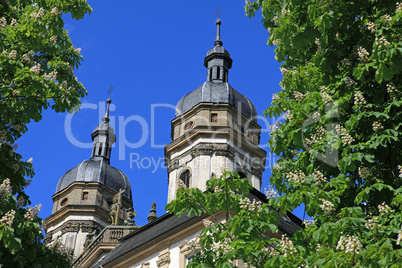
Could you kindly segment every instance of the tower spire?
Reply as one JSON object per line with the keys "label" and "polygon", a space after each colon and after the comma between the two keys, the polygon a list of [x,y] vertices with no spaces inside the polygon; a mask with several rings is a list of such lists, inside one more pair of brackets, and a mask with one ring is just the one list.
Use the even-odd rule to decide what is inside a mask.
{"label": "tower spire", "polygon": [[111,98],[111,94],[113,90],[114,92],[114,87],[112,86],[111,85],[108,91],[109,97],[107,100],[107,107],[105,115],[103,119],[102,120],[102,121],[107,123],[110,122],[109,116],[109,112],[111,101],[112,103]]}
{"label": "tower spire", "polygon": [[223,43],[221,39],[220,31],[221,21],[219,17],[220,9],[217,11],[218,17],[216,21],[217,28],[217,32],[216,39],[214,43],[214,47],[208,51],[207,55],[204,60],[204,66],[208,68],[207,79],[208,82],[219,83],[224,83],[228,82],[228,71],[232,65],[232,60],[228,51],[223,47]]}
{"label": "tower spire", "polygon": [[214,43],[215,46],[222,46],[223,44],[222,40],[221,42],[220,30],[221,20],[220,21],[219,16],[216,21],[217,29],[216,41]]}
{"label": "tower spire", "polygon": [[110,160],[112,145],[116,140],[116,136],[115,136],[113,128],[109,124],[110,120],[109,115],[110,106],[111,102],[111,93],[113,89],[112,85],[108,91],[109,97],[107,100],[107,107],[105,115],[102,119],[103,122],[95,128],[93,134],[92,132],[93,147],[91,159],[97,161],[101,160],[105,160],[108,165]]}

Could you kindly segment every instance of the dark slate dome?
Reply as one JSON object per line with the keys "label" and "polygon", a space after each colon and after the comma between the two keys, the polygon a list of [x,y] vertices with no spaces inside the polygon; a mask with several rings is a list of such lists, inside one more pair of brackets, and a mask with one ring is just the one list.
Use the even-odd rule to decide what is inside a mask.
{"label": "dark slate dome", "polygon": [[56,193],[62,191],[74,182],[97,182],[102,184],[117,192],[121,189],[124,189],[125,191],[123,195],[132,200],[132,196],[130,183],[126,175],[121,171],[111,166],[103,160],[98,161],[90,160],[85,160],[74,168],[66,172],[60,179],[57,185]]}
{"label": "dark slate dome", "polygon": [[123,195],[132,200],[132,196],[130,183],[126,175],[121,171],[111,166],[110,165],[110,159],[112,146],[116,139],[113,128],[109,123],[109,110],[111,101],[110,97],[107,101],[108,105],[106,111],[105,117],[102,119],[102,123],[95,128],[91,136],[93,141],[92,155],[90,160],[85,160],[74,168],[66,172],[60,179],[57,185],[56,192],[57,193],[65,189],[71,184],[75,182],[95,182],[100,183],[117,192],[121,189],[125,190]]}
{"label": "dark slate dome", "polygon": [[222,46],[223,42],[221,41],[220,30],[221,20],[218,18],[216,22],[217,28],[217,33],[213,48],[208,51],[204,61],[204,66],[208,69],[207,80],[205,83],[193,91],[183,97],[176,105],[176,118],[184,114],[200,103],[226,103],[231,105],[252,121],[257,122],[257,113],[255,107],[251,101],[233,88],[228,83],[228,76],[229,70],[232,66],[232,60],[230,57],[230,53]]}
{"label": "dark slate dome", "polygon": [[251,101],[248,98],[241,94],[233,88],[226,82],[218,83],[207,81],[205,83],[193,91],[184,96],[182,99],[180,99],[176,106],[176,117],[180,116],[190,110],[195,106],[200,103],[227,103],[231,105],[241,112],[245,116],[253,121],[257,121],[257,112],[255,107]]}

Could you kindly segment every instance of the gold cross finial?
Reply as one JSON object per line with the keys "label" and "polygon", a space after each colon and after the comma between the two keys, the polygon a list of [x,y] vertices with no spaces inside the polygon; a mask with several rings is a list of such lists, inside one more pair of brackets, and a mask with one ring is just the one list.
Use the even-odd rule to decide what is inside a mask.
{"label": "gold cross finial", "polygon": [[110,86],[110,88],[108,90],[109,99],[111,99],[111,94],[113,90],[114,92],[114,87],[112,86]]}
{"label": "gold cross finial", "polygon": [[222,8],[218,7],[216,11],[215,12],[215,17],[219,18],[220,14],[221,12],[222,14]]}

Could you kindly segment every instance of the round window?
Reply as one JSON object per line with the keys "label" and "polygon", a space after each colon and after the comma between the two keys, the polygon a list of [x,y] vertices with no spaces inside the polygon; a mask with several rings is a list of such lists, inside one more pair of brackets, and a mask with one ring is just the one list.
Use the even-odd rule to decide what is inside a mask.
{"label": "round window", "polygon": [[61,206],[65,206],[67,204],[68,200],[68,198],[64,198],[61,202]]}
{"label": "round window", "polygon": [[190,122],[186,123],[184,129],[187,130],[191,128],[192,128],[193,124],[193,121],[188,121]]}

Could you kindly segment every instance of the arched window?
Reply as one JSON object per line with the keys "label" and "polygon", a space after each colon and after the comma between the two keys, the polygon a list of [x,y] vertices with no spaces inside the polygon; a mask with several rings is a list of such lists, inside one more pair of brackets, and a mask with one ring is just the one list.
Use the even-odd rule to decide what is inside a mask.
{"label": "arched window", "polygon": [[239,174],[240,178],[247,178],[246,174],[242,171],[238,171],[237,173]]}
{"label": "arched window", "polygon": [[183,171],[181,175],[180,174],[180,179],[184,184],[187,188],[189,188],[190,182],[190,172],[187,168],[187,170]]}

